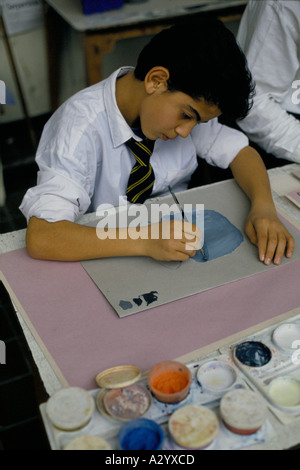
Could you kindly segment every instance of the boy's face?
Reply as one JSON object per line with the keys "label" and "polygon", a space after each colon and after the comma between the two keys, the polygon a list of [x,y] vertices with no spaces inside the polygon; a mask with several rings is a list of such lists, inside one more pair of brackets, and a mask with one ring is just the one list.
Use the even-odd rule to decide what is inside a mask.
{"label": "boy's face", "polygon": [[145,136],[152,140],[161,139],[165,141],[170,139],[174,139],[178,136],[187,137],[195,126],[202,122],[206,122],[221,115],[221,111],[216,105],[206,102],[204,99],[196,100],[184,93],[175,91],[169,91],[166,84],[161,83],[152,92],[147,95],[142,104],[140,110],[140,119],[142,130]]}

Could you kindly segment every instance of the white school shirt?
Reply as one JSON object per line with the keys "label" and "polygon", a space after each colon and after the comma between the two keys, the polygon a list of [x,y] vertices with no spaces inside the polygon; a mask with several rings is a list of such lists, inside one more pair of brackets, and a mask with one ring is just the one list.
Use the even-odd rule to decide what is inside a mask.
{"label": "white school shirt", "polygon": [[277,157],[300,163],[300,122],[292,116],[287,113],[287,111],[300,115],[300,1],[290,0],[250,0],[247,6],[240,24],[237,40],[246,55],[249,67],[256,83],[256,94],[253,108],[245,119],[239,123],[240,128],[247,133],[248,137],[266,151]]}
{"label": "white school shirt", "polygon": [[[44,129],[37,152],[36,160],[39,167],[37,185],[26,192],[20,208],[27,220],[33,216],[52,222],[63,220],[74,221],[88,211],[94,211],[107,205],[117,206],[123,203],[127,203],[126,194],[128,179],[135,160],[125,142],[132,137],[142,140],[133,133],[117,107],[115,92],[117,78],[133,70],[133,67],[122,67],[105,80],[77,93],[59,108],[50,119]],[[241,132],[219,124],[217,119],[197,125],[186,139],[179,137],[170,141],[156,140],[151,162],[156,177],[151,198],[167,193],[169,184],[176,191],[186,189],[191,177],[197,166],[197,155],[206,159],[209,163],[226,169],[241,149],[248,145],[248,138]],[[121,202],[120,196],[124,198]]]}

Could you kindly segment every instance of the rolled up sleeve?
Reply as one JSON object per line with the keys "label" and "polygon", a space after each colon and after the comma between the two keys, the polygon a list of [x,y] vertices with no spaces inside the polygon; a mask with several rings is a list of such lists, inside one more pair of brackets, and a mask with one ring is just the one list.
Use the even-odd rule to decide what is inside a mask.
{"label": "rolled up sleeve", "polygon": [[46,124],[39,146],[36,157],[36,161],[39,168],[36,186],[28,190],[24,197],[20,207],[21,211],[28,221],[33,216],[52,222],[63,220],[74,221],[88,210],[94,190],[94,182],[97,165],[97,153],[95,149],[95,142],[97,134],[93,126],[79,113],[74,111],[72,103],[61,107]]}
{"label": "rolled up sleeve", "polygon": [[216,166],[224,169],[228,168],[231,163],[240,151],[244,148],[249,145],[249,141],[246,135],[242,133],[242,132],[219,123],[217,119],[214,119],[206,123],[202,123],[193,130],[191,135],[195,145],[198,156],[205,159],[210,165]]}
{"label": "rolled up sleeve", "polygon": [[80,216],[86,212],[90,204],[90,197],[84,188],[64,175],[57,172],[50,168],[42,168],[38,174],[38,184],[27,191],[20,207],[21,211],[28,221],[33,216],[46,220],[49,222],[55,222],[61,220],[75,221]]}

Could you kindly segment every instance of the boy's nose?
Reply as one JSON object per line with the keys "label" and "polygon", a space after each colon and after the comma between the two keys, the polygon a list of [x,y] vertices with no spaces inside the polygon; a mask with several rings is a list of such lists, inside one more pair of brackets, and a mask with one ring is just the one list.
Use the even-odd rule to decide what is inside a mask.
{"label": "boy's nose", "polygon": [[182,124],[178,126],[177,126],[176,130],[177,134],[183,138],[189,137],[188,136],[194,127],[195,126],[194,123],[184,123],[186,124]]}

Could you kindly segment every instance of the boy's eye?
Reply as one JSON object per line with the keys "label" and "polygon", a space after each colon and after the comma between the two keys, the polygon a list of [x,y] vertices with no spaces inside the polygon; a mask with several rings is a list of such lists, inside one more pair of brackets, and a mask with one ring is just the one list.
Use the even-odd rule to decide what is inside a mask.
{"label": "boy's eye", "polygon": [[192,116],[188,115],[185,113],[183,113],[183,118],[189,120],[193,119],[192,118]]}

